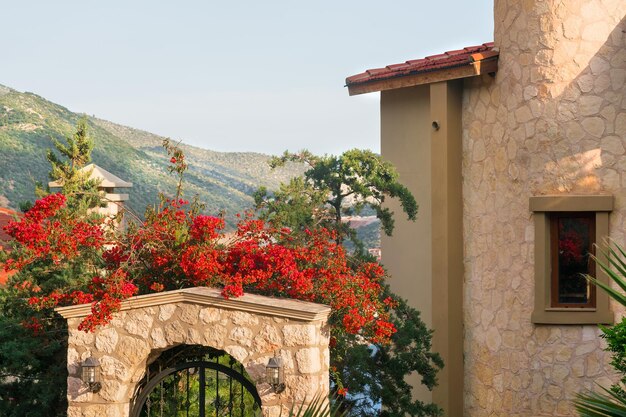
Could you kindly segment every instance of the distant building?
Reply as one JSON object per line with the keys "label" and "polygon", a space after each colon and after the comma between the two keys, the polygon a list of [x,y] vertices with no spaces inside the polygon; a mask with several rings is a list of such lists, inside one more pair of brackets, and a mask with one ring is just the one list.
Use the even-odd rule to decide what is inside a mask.
{"label": "distant building", "polygon": [[368,249],[369,254],[373,256],[378,260],[376,261],[381,261],[382,257],[382,253],[381,248],[372,248]]}
{"label": "distant building", "polygon": [[[4,230],[4,228],[10,221],[15,219],[16,217],[20,215],[19,213],[9,209],[0,207],[0,249],[9,250],[10,248],[8,244],[11,238]],[[9,277],[15,273],[15,271],[4,271],[4,265],[0,262],[0,286],[5,285]]]}
{"label": "distant building", "polygon": [[[129,199],[129,195],[117,192],[115,190],[131,188],[133,184],[123,180],[99,166],[94,164],[90,164],[80,169],[80,172],[91,172],[89,179],[94,179],[100,181],[99,190],[104,193],[103,198],[106,206],[97,210],[99,214],[115,216],[121,211],[125,202]],[[51,181],[48,184],[51,189],[60,188],[64,185],[62,181]]]}

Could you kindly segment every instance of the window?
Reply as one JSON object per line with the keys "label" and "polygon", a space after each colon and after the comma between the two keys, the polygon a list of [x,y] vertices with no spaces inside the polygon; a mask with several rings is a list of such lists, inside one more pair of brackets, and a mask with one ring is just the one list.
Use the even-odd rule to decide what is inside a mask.
{"label": "window", "polygon": [[595,277],[595,264],[589,256],[593,251],[593,245],[595,241],[595,213],[591,212],[574,213],[562,212],[550,213],[551,298],[551,307],[568,307],[595,308],[595,287],[586,280],[583,275],[589,274]]}
{"label": "window", "polygon": [[604,238],[608,236],[608,216],[613,207],[613,196],[603,196],[539,196],[530,198],[530,208],[533,212],[535,227],[535,306],[532,318],[533,323],[575,324],[604,323],[613,323],[613,315],[609,308],[608,296],[588,283],[582,275],[590,274],[605,282],[607,278],[600,270],[596,271],[595,264],[589,255],[595,252],[594,244],[602,244]]}

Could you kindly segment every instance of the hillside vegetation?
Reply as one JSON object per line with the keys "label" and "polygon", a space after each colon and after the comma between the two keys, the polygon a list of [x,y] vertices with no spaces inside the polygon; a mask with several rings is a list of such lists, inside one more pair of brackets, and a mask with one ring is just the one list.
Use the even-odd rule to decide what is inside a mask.
{"label": "hillside vegetation", "polygon": [[[51,138],[62,139],[73,134],[78,119],[85,116],[70,111],[33,93],[23,93],[0,85],[0,207],[18,208],[20,202],[34,200],[34,181],[48,182],[47,174],[50,168],[45,156],[47,148],[52,148]],[[189,164],[185,197],[190,198],[196,195],[206,204],[206,211],[210,213],[226,212],[230,217],[252,206],[251,194],[261,184],[273,190],[282,181],[302,173],[302,167],[292,165],[272,172],[267,163],[269,156],[257,153],[238,153],[216,152],[182,144]],[[132,183],[129,206],[135,213],[142,214],[148,204],[154,204],[159,191],[167,193],[175,191],[175,179],[166,172],[167,159],[161,145],[163,137],[96,118],[87,117],[90,133],[94,140],[93,162],[121,178]]]}

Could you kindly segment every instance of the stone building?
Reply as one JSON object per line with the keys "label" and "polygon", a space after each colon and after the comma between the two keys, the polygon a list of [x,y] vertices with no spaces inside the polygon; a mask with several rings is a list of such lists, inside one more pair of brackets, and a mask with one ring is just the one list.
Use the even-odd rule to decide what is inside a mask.
{"label": "stone building", "polygon": [[416,383],[416,393],[441,405],[449,416],[575,416],[571,401],[577,392],[608,384],[614,379],[596,324],[609,323],[623,314],[601,293],[577,278],[580,271],[594,272],[586,251],[607,236],[626,244],[626,3],[622,0],[496,0],[494,42],[372,70],[347,78],[346,82],[350,95],[380,91],[382,155],[395,164],[404,183],[414,192],[420,206],[417,223],[401,223],[392,238],[382,238],[383,261],[393,276],[391,285],[423,312],[424,320],[435,329],[434,349],[442,353],[447,367],[440,373],[440,385],[433,393],[421,392]]}

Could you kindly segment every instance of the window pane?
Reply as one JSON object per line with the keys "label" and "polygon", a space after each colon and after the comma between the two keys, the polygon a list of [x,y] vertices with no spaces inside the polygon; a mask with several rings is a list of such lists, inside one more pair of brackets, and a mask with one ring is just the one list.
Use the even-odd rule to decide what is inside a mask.
{"label": "window pane", "polygon": [[593,243],[592,226],[592,217],[578,217],[561,215],[557,217],[558,231],[558,304],[588,304],[592,301],[591,286],[582,275],[591,273],[589,254]]}

